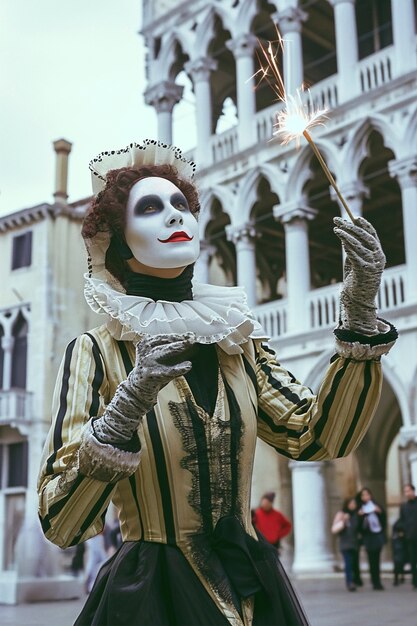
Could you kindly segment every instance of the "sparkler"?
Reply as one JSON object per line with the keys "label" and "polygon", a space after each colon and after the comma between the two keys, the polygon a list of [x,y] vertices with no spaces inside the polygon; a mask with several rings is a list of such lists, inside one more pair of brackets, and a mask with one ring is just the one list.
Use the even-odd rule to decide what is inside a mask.
{"label": "sparkler", "polygon": [[309,97],[309,107],[303,102],[301,94],[304,90],[297,90],[296,96],[287,93],[277,62],[277,57],[280,50],[284,53],[284,42],[277,28],[278,44],[275,52],[273,48],[273,42],[269,41],[267,48],[259,41],[261,51],[264,58],[264,65],[258,53],[260,68],[254,76],[260,75],[260,81],[266,80],[280,102],[284,103],[284,108],[277,112],[275,128],[273,135],[280,138],[282,144],[287,145],[293,140],[299,148],[302,135],[307,140],[318,160],[325,174],[352,222],[354,222],[354,217],[340,191],[324,159],[308,131],[313,127],[324,124],[326,117],[327,109],[314,109],[310,93]]}

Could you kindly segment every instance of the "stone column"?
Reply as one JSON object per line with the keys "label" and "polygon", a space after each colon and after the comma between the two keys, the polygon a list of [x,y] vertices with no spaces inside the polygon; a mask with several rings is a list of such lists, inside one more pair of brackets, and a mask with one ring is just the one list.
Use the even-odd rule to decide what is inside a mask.
{"label": "stone column", "polygon": [[6,391],[6,390],[10,390],[11,386],[12,360],[12,354],[14,343],[14,337],[9,334],[5,335],[1,337],[2,348],[4,352],[3,368],[3,372],[2,389]]}
{"label": "stone column", "polygon": [[237,259],[237,281],[238,285],[244,287],[247,295],[248,306],[252,308],[257,305],[256,288],[256,267],[255,244],[256,231],[251,222],[237,226],[231,225],[226,226],[226,232],[227,238],[235,244]]}
{"label": "stone column", "polygon": [[151,86],[147,89],[144,95],[146,104],[153,106],[157,112],[158,132],[158,139],[163,142],[168,144],[172,144],[172,114],[174,106],[180,101],[183,91],[183,86],[178,85],[174,82],[168,81],[161,81],[163,82]]}
{"label": "stone column", "polygon": [[196,101],[197,148],[197,154],[196,161],[199,166],[209,165],[211,161],[211,151],[210,140],[212,133],[212,98],[210,82],[210,78],[211,72],[217,68],[217,62],[210,58],[206,57],[202,57],[196,60],[188,62],[185,66],[185,70],[191,75],[193,82]]}
{"label": "stone column", "polygon": [[237,39],[226,42],[227,47],[233,52],[236,62],[236,72],[237,102],[239,125],[238,129],[239,139],[239,146],[241,150],[253,145],[256,141],[256,124],[255,120],[256,110],[255,88],[254,71],[255,73],[254,56],[254,51],[257,45],[257,40],[255,36],[250,33],[239,36]]}
{"label": "stone column", "polygon": [[355,8],[355,0],[329,0],[334,8],[337,64],[338,72],[338,96],[339,104],[350,99],[359,94],[359,81],[357,78],[357,65],[359,58],[358,41]]}
{"label": "stone column", "polygon": [[194,271],[194,277],[196,281],[203,283],[209,283],[209,271],[210,261],[215,252],[215,248],[204,240],[200,242],[200,254],[195,264]]}
{"label": "stone column", "polygon": [[293,203],[285,205],[274,205],[273,210],[274,218],[283,223],[285,231],[286,271],[288,302],[288,332],[296,332],[307,330],[309,322],[308,318],[307,295],[311,288],[308,231],[308,221],[314,218],[317,214],[317,210],[304,206],[298,208]]}
{"label": "stone column", "polygon": [[325,467],[322,462],[301,462],[291,461],[290,466],[292,473],[293,513],[294,531],[294,552],[293,573],[328,572],[332,571],[334,561],[330,546],[329,523],[326,488],[324,472]]}
{"label": "stone column", "polygon": [[279,11],[272,16],[273,21],[278,23],[279,29],[284,40],[284,51],[283,58],[285,87],[288,94],[295,94],[297,89],[301,88],[304,79],[302,46],[302,22],[307,19],[307,13],[298,8],[289,7],[281,11]]}
{"label": "stone column", "polygon": [[403,159],[390,161],[388,165],[391,176],[397,178],[401,189],[405,254],[407,267],[406,302],[417,302],[417,248],[416,244],[417,222],[417,155]]}
{"label": "stone column", "polygon": [[415,13],[415,9],[413,0],[391,0],[393,39],[395,55],[395,77],[415,69],[417,60],[416,56]]}
{"label": "stone column", "polygon": [[417,451],[414,451],[409,454],[410,474],[411,481],[410,481],[413,485],[417,485]]}
{"label": "stone column", "polygon": [[19,308],[16,308],[10,311],[5,311],[0,314],[0,323],[3,328],[4,335],[1,338],[2,348],[4,352],[3,367],[3,380],[0,381],[1,389],[6,390],[10,390],[11,386],[12,372],[12,358],[14,342],[14,338],[12,333],[13,325],[19,313]]}

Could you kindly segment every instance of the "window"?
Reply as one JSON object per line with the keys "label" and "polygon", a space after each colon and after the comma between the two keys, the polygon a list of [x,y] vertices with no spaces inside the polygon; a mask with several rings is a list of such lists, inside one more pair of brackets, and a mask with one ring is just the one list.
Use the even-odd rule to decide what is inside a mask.
{"label": "window", "polygon": [[27,360],[27,344],[28,324],[20,312],[13,327],[13,335],[14,339],[12,355],[11,388],[26,389]]}
{"label": "window", "polygon": [[18,236],[13,237],[12,262],[12,270],[24,267],[28,267],[31,265],[32,249],[32,232],[30,231]]}
{"label": "window", "polygon": [[391,0],[360,0],[356,5],[356,17],[358,34],[359,54],[359,58],[362,59],[392,44],[393,42],[391,8]]}
{"label": "window", "polygon": [[15,553],[16,543],[24,518],[26,491],[28,480],[28,444],[26,440],[17,442],[0,444],[0,495],[2,507],[4,512],[3,555],[3,561],[0,565],[0,569],[13,570],[16,566]]}
{"label": "window", "polygon": [[8,456],[7,479],[7,487],[27,487],[28,461],[28,446],[27,442],[19,442],[8,445]]}

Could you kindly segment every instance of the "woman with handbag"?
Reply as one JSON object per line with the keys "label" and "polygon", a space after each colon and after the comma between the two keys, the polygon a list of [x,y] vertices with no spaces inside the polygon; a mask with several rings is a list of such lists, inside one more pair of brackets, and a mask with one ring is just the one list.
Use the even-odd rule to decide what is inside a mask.
{"label": "woman with handbag", "polygon": [[363,538],[363,544],[367,552],[371,579],[374,590],[384,590],[380,578],[380,556],[382,548],[386,541],[385,531],[386,523],[386,514],[383,508],[373,500],[373,496],[371,492],[368,488],[363,488],[358,495],[358,501],[359,531]]}
{"label": "woman with handbag", "polygon": [[343,503],[342,509],[336,513],[331,529],[331,533],[339,535],[339,547],[344,560],[346,585],[349,591],[356,591],[357,586],[362,586],[359,567],[359,541],[358,530],[359,522],[357,508],[356,498],[348,498]]}

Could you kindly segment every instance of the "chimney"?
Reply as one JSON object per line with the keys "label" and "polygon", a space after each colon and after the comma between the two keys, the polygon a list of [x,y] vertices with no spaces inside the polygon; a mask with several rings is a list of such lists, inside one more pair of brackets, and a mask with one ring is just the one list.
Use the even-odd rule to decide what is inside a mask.
{"label": "chimney", "polygon": [[71,143],[64,139],[57,139],[53,144],[56,155],[56,163],[55,186],[54,196],[55,202],[62,204],[66,204],[68,196],[67,190],[68,172],[68,156],[71,151],[72,145]]}

